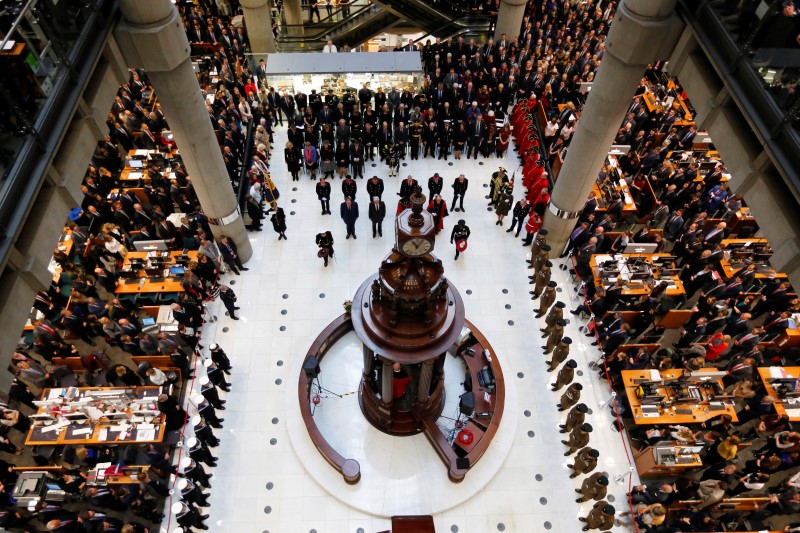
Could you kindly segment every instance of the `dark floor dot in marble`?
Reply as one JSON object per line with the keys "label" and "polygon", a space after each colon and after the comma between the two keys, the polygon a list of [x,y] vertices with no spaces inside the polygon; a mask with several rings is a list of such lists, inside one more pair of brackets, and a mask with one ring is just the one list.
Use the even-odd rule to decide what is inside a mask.
{"label": "dark floor dot in marble", "polygon": [[408,164],[404,162],[403,164],[402,162],[402,166],[404,167],[407,167],[408,165]]}
{"label": "dark floor dot in marble", "polygon": [[562,290],[559,286],[558,288],[557,286],[556,291],[558,293],[562,292]]}
{"label": "dark floor dot in marble", "polygon": [[275,486],[274,485],[272,482],[268,482],[266,485],[267,490],[273,490],[271,489]]}
{"label": "dark floor dot in marble", "polygon": [[450,529],[452,533],[457,533],[459,531],[459,527],[456,525],[452,525]]}
{"label": "dark floor dot in marble", "polygon": [[593,414],[593,410],[591,408],[587,408],[587,414],[589,415]]}
{"label": "dark floor dot in marble", "polygon": [[484,162],[480,161],[482,162],[479,162],[479,165],[482,166],[484,165]]}
{"label": "dark floor dot in marble", "polygon": [[465,291],[467,295],[471,295],[472,294],[472,290],[470,289],[469,289]]}
{"label": "dark floor dot in marble", "polygon": [[225,314],[225,316],[229,316],[229,313],[227,311],[223,314]]}
{"label": "dark floor dot in marble", "polygon": [[615,501],[615,497],[612,495],[607,495],[607,498],[606,498],[609,502],[613,502]]}
{"label": "dark floor dot in marble", "polygon": [[230,285],[234,285],[236,284],[236,280],[234,279],[235,280],[230,280],[229,283]]}
{"label": "dark floor dot in marble", "polygon": [[579,370],[575,373],[579,376],[583,376],[583,371],[581,370]]}
{"label": "dark floor dot in marble", "polygon": [[288,312],[288,310],[284,309],[281,310],[281,315],[286,315]]}
{"label": "dark floor dot in marble", "polygon": [[277,417],[273,417],[275,418],[272,418],[271,423],[274,424],[278,424],[279,420]]}
{"label": "dark floor dot in marble", "polygon": [[297,187],[293,187],[292,190],[294,192],[296,192],[298,190]]}
{"label": "dark floor dot in marble", "polygon": [[287,294],[283,294],[282,297],[284,299],[288,299],[289,297],[289,295]]}
{"label": "dark floor dot in marble", "polygon": [[282,380],[283,379],[279,378],[275,380],[275,384],[277,385],[281,385],[282,384]]}
{"label": "dark floor dot in marble", "polygon": [[272,507],[270,506],[266,506],[264,509],[265,514],[270,514],[272,511]]}
{"label": "dark floor dot in marble", "polygon": [[503,290],[502,288],[502,293],[504,294],[508,294],[508,289],[504,288]]}
{"label": "dark floor dot in marble", "polygon": [[293,198],[292,200],[291,198],[291,203],[296,203],[297,201],[297,200]]}
{"label": "dark floor dot in marble", "polygon": [[356,531],[356,533],[365,533],[365,532],[363,528],[358,528]]}
{"label": "dark floor dot in marble", "polygon": [[485,199],[489,199],[491,197],[489,195],[485,195]]}
{"label": "dark floor dot in marble", "polygon": [[286,326],[280,326],[279,330],[282,332],[286,330]]}
{"label": "dark floor dot in marble", "polygon": [[[484,183],[483,186],[484,188],[488,188],[489,186],[488,184]],[[488,196],[487,197],[488,199]]]}
{"label": "dark floor dot in marble", "polygon": [[497,530],[500,531],[504,531],[505,529],[505,525],[502,523],[498,523],[497,526]]}
{"label": "dark floor dot in marble", "polygon": [[514,322],[513,320],[509,320],[508,323],[509,326],[514,326]]}
{"label": "dark floor dot in marble", "polygon": [[269,439],[271,440],[269,441],[271,445],[276,445],[277,443],[277,439],[275,438],[271,438],[273,439]]}
{"label": "dark floor dot in marble", "polygon": [[525,410],[523,414],[524,414],[525,417],[530,417],[532,413],[531,412],[530,410]]}
{"label": "dark floor dot in marble", "polygon": [[535,478],[537,481],[541,481],[543,480],[543,476],[541,474],[537,474],[536,473]]}
{"label": "dark floor dot in marble", "polygon": [[319,298],[324,299],[326,295],[324,294],[326,293],[320,293],[319,296]]}
{"label": "dark floor dot in marble", "polygon": [[543,525],[546,530],[550,530],[552,528],[552,524],[548,521],[545,521]]}
{"label": "dark floor dot in marble", "polygon": [[228,332],[229,330],[229,328],[227,327],[223,327],[222,331],[224,332]]}
{"label": "dark floor dot in marble", "polygon": [[317,533],[317,530],[312,528],[309,532],[310,533]]}
{"label": "dark floor dot in marble", "polygon": [[534,430],[533,432],[532,430],[527,432],[527,436],[530,438],[533,438],[535,435]]}
{"label": "dark floor dot in marble", "polygon": [[453,162],[449,162],[448,165],[449,166],[453,166]]}
{"label": "dark floor dot in marble", "polygon": [[509,310],[511,309],[511,305],[509,304],[505,304],[505,309]]}
{"label": "dark floor dot in marble", "polygon": [[517,377],[521,379],[524,378],[524,373],[522,372],[518,372],[517,375]]}
{"label": "dark floor dot in marble", "polygon": [[491,207],[487,207],[487,211],[491,212],[492,210],[493,212],[493,208]]}
{"label": "dark floor dot in marble", "polygon": [[294,215],[297,213],[294,211],[290,211],[290,215]]}
{"label": "dark floor dot in marble", "polygon": [[539,500],[540,504],[545,505],[547,505],[547,499],[545,497],[541,497]]}
{"label": "dark floor dot in marble", "polygon": [[377,164],[373,163],[372,162],[372,167],[377,167]]}

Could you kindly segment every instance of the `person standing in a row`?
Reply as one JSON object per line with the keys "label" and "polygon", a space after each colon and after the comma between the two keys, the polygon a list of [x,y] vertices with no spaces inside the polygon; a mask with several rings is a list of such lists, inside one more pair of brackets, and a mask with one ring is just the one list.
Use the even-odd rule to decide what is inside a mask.
{"label": "person standing in a row", "polygon": [[377,235],[382,237],[382,223],[386,214],[386,205],[378,196],[374,196],[370,205],[368,214],[372,224],[373,239]]}
{"label": "person standing in a row", "polygon": [[279,240],[283,239],[287,240],[285,233],[287,228],[286,223],[286,216],[283,208],[278,207],[275,213],[271,217],[271,221],[275,232],[279,234]]}
{"label": "person standing in a row", "polygon": [[358,204],[348,196],[340,207],[340,215],[346,225],[347,230],[347,234],[346,238],[348,239],[352,236],[356,240],[355,223],[359,216]]}
{"label": "person standing in a row", "polygon": [[322,209],[322,215],[331,215],[330,208],[331,185],[326,180],[324,176],[321,176],[319,181],[316,186],[316,192],[317,196],[320,201]]}

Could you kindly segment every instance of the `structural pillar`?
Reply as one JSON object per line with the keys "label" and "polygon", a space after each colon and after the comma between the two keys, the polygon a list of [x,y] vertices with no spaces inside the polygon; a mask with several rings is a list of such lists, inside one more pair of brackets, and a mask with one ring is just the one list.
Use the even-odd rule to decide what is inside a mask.
{"label": "structural pillar", "polygon": [[374,352],[368,346],[364,345],[362,346],[363,352],[363,376],[365,381],[369,382],[373,381],[374,359]]}
{"label": "structural pillar", "polygon": [[115,35],[125,59],[130,66],[141,67],[147,71],[166,115],[171,129],[203,211],[209,219],[214,236],[225,234],[236,243],[241,261],[248,261],[252,254],[252,249],[238,205],[222,157],[191,62],[189,44],[176,8],[169,0],[120,0],[119,4],[124,20],[118,25]]}
{"label": "structural pillar", "polygon": [[433,374],[433,364],[435,360],[430,360],[425,362],[421,365],[421,369],[418,386],[417,397],[417,403],[424,404],[430,399],[430,391]]}
{"label": "structural pillar", "polygon": [[283,6],[285,21],[287,28],[287,33],[290,35],[303,35],[303,20],[301,2],[300,0],[285,0]]}
{"label": "structural pillar", "polygon": [[494,41],[498,41],[504,32],[510,40],[519,35],[525,11],[527,0],[501,0],[497,18]]}
{"label": "structural pillar", "polygon": [[272,20],[269,0],[239,0],[243,11],[247,34],[250,44],[252,54],[274,53],[277,51],[272,30]]}
{"label": "structural pillar", "polygon": [[393,362],[387,359],[382,359],[383,365],[381,375],[381,405],[388,410],[390,410],[393,402]]}
{"label": "structural pillar", "polygon": [[606,49],[600,69],[581,113],[578,126],[551,195],[551,202],[542,226],[548,230],[548,243],[560,252],[564,247],[591,190],[631,101],[632,96],[648,64],[658,59],[669,58],[681,34],[683,24],[674,12],[676,0],[624,0],[619,6],[608,36]]}

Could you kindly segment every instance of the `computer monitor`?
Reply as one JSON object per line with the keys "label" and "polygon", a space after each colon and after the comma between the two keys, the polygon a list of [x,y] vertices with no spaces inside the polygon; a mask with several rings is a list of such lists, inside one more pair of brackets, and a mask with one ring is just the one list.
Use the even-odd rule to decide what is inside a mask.
{"label": "computer monitor", "polygon": [[142,169],[144,165],[143,166],[143,161],[140,159],[129,159],[127,163],[128,167],[134,169]]}
{"label": "computer monitor", "polygon": [[138,251],[168,251],[169,248],[164,240],[153,240],[149,241],[134,241],[134,248]]}
{"label": "computer monitor", "polygon": [[162,268],[154,268],[150,267],[152,268],[146,268],[145,271],[146,275],[152,277],[156,277],[163,276],[163,272],[164,273]]}
{"label": "computer monitor", "polygon": [[662,278],[678,276],[680,274],[681,270],[682,269],[662,269],[660,274]]}
{"label": "computer monitor", "polygon": [[620,156],[625,155],[630,151],[631,147],[630,145],[612,145],[609,151],[609,155],[616,155]]}
{"label": "computer monitor", "polygon": [[29,416],[29,419],[36,425],[44,425],[52,423],[56,421],[56,417],[54,415],[43,413],[39,414],[34,414]]}
{"label": "computer monitor", "polygon": [[69,413],[63,414],[64,419],[65,419],[72,423],[82,423],[89,420],[89,416],[85,413],[81,412],[75,412],[73,413]]}
{"label": "computer monitor", "polygon": [[629,243],[626,249],[626,253],[649,254],[655,253],[658,247],[658,243]]}
{"label": "computer monitor", "polygon": [[185,270],[183,266],[177,266],[169,268],[170,273],[174,276],[183,276],[185,272]]}
{"label": "computer monitor", "polygon": [[684,378],[691,382],[701,382],[721,379],[727,375],[727,372],[723,371],[694,371],[686,373],[683,377]]}
{"label": "computer monitor", "polygon": [[650,277],[650,273],[645,271],[646,272],[635,272],[630,275],[630,280],[633,281],[644,281],[649,279]]}
{"label": "computer monitor", "polygon": [[148,316],[144,317],[143,317],[141,321],[143,326],[151,326],[156,324],[156,320],[152,317]]}
{"label": "computer monitor", "polygon": [[120,270],[119,273],[119,277],[122,279],[133,279],[138,277],[138,271],[132,270]]}
{"label": "computer monitor", "polygon": [[649,396],[645,396],[641,401],[641,405],[657,405],[664,401],[666,397],[659,395],[653,395]]}
{"label": "computer monitor", "polygon": [[653,258],[653,263],[671,263],[676,262],[678,258],[675,256],[667,255],[669,256],[659,256],[655,258]]}
{"label": "computer monitor", "polygon": [[102,413],[102,416],[107,418],[111,421],[125,421],[131,419],[127,412],[116,411],[118,412],[106,412]]}

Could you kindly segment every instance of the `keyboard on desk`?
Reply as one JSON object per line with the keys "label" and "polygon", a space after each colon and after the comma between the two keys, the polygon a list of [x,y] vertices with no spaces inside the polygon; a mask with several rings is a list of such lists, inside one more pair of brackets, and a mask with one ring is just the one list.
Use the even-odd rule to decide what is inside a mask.
{"label": "keyboard on desk", "polygon": [[676,408],[676,414],[685,415],[689,415],[693,414],[693,410],[690,408]]}

